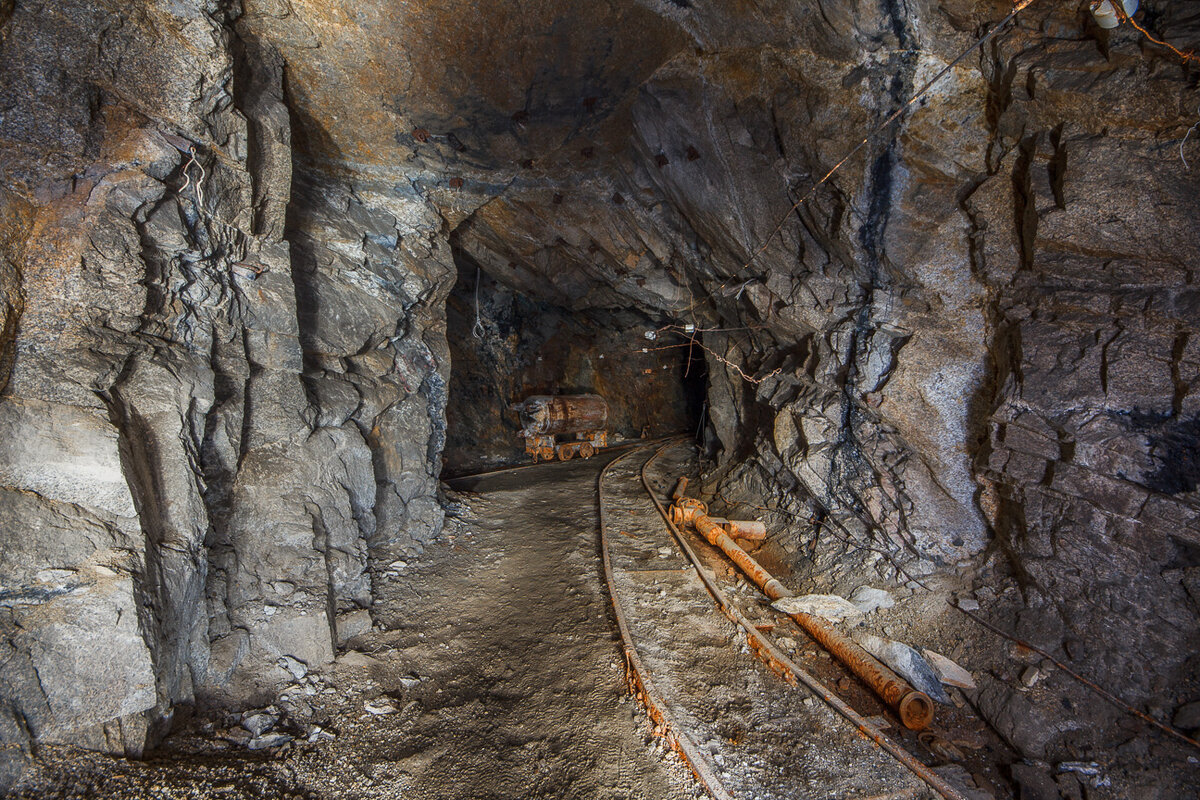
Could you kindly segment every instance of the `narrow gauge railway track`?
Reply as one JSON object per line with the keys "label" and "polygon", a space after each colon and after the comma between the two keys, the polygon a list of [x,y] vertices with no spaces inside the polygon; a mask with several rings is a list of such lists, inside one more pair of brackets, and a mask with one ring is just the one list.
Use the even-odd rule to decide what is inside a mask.
{"label": "narrow gauge railway track", "polygon": [[[710,796],[716,798],[915,798],[936,796],[964,800],[962,794],[883,733],[792,660],[742,612],[707,571],[685,536],[673,526],[659,497],[674,480],[662,475],[657,488],[650,474],[656,461],[680,440],[670,440],[647,456],[648,446],[621,455],[604,467],[598,479],[600,538],[605,576],[621,636],[631,689],[651,717],[656,731],[687,764]],[[639,455],[644,457],[636,468],[629,465]],[[713,603],[723,615],[711,614]],[[617,500],[622,509],[609,509]]]}

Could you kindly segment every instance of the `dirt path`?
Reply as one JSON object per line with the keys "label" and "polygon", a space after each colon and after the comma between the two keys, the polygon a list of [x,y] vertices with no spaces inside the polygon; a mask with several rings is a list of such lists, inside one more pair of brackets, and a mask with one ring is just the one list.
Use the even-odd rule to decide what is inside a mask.
{"label": "dirt path", "polygon": [[175,738],[172,751],[143,762],[107,758],[63,748],[43,748],[37,769],[19,797],[394,798],[433,800],[521,798],[681,799],[694,797],[695,785],[689,774],[651,738],[642,714],[623,692],[623,670],[598,556],[595,492],[597,474],[607,458],[548,465],[456,484],[466,490],[452,496],[463,508],[419,564],[394,566],[395,575],[377,585],[376,619],[385,627],[362,638],[359,652],[347,654],[296,697],[276,705],[283,718],[277,728],[303,735],[316,724],[336,737],[292,745],[279,752],[250,754],[236,745],[214,752],[214,741],[234,720]]}

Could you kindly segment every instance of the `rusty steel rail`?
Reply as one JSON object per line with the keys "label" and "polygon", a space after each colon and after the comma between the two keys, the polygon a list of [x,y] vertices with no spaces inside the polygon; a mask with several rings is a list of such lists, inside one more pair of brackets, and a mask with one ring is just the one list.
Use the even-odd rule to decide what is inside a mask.
{"label": "rusty steel rail", "polygon": [[749,647],[772,671],[779,675],[791,686],[802,684],[823,700],[873,742],[892,756],[946,800],[967,800],[961,792],[891,739],[814,677],[794,662],[778,647],[767,633],[759,629],[732,604],[711,575],[704,568],[698,556],[651,487],[647,474],[651,464],[674,442],[666,442],[642,466],[640,479],[675,540],[726,617],[743,629]]}
{"label": "rusty steel rail", "polygon": [[644,705],[654,725],[655,734],[661,736],[689,767],[698,781],[714,800],[734,800],[717,776],[714,766],[703,752],[699,750],[675,720],[668,707],[657,691],[637,651],[615,584],[608,544],[603,482],[606,475],[616,464],[645,448],[640,448],[623,454],[614,459],[601,470],[597,482],[597,496],[601,553],[606,582],[621,637],[621,644],[626,663],[631,691]]}
{"label": "rusty steel rail", "polygon": [[[813,638],[861,679],[882,699],[897,711],[903,724],[911,730],[923,730],[932,722],[934,709],[932,700],[872,656],[856,643],[817,616],[802,612],[790,612],[790,616]],[[679,480],[673,495],[674,503],[671,509],[671,523],[682,527],[689,523],[711,544],[719,548],[753,580],[764,594],[773,601],[793,596],[790,592],[752,557],[736,544],[730,536],[707,515],[707,506],[702,501],[685,496],[688,479],[684,477]]]}

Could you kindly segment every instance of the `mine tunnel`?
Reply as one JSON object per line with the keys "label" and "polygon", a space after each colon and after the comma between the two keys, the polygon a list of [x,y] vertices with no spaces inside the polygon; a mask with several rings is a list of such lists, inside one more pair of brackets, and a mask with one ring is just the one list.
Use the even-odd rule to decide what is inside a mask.
{"label": "mine tunnel", "polygon": [[[446,409],[446,442],[441,477],[450,478],[528,461],[518,407],[527,397],[591,394],[603,397],[607,410],[605,433],[614,443],[688,433],[702,442],[702,418],[706,408],[706,365],[703,348],[703,331],[648,310],[628,307],[589,309],[554,304],[557,297],[538,298],[537,289],[509,276],[507,281],[489,274],[465,252],[455,250],[457,281],[447,300],[446,325],[451,367]],[[509,270],[521,269],[513,262]]]}
{"label": "mine tunnel", "polygon": [[0,1],[0,794],[17,798],[598,798],[901,798],[1091,800],[1195,798],[1200,781],[1200,235],[1200,19],[1192,4],[1159,0],[860,0],[728,1],[210,0]]}

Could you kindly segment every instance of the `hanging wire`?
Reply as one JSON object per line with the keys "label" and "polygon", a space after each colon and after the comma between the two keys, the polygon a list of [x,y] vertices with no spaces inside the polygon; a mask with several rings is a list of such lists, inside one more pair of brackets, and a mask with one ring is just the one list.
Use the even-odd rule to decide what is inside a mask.
{"label": "hanging wire", "polygon": [[477,267],[475,286],[475,321],[472,330],[473,337],[477,339],[482,339],[486,331],[482,323],[480,314],[479,297],[479,290],[481,274],[481,269]]}
{"label": "hanging wire", "polygon": [[204,206],[203,185],[206,175],[204,168],[197,159],[196,147],[192,146],[188,148],[190,157],[188,162],[184,166],[182,171],[185,178],[185,182],[180,188],[179,193],[183,194],[192,183],[191,175],[188,169],[194,164],[200,172],[199,176],[196,180],[195,186],[197,209],[199,212],[203,212]]}
{"label": "hanging wire", "polygon": [[780,220],[778,224],[771,233],[738,271],[740,273],[750,266],[762,252],[766,250],[774,236],[780,232],[789,217],[803,204],[846,163],[870,142],[871,138],[889,127],[909,108],[923,96],[942,78],[974,51],[987,42],[1020,12],[1030,5],[1033,0],[1018,0],[1011,12],[985,35],[976,41],[930,79],[925,85],[871,131],[800,198]]}
{"label": "hanging wire", "polygon": [[[874,128],[854,147],[789,208],[772,231],[751,254],[745,263],[717,287],[716,291],[723,290],[736,280],[742,280],[736,299],[740,299],[750,281],[741,276],[770,245],[775,236],[780,233],[789,218],[805,203],[814,196],[819,188],[831,179],[833,175],[869,143],[871,139],[889,127],[946,75],[973,52],[989,41],[1020,13],[1031,4],[1034,0],[1015,0],[1013,10],[1002,20],[945,66],[903,104]],[[709,297],[692,301],[681,313],[691,313],[702,302],[711,302],[711,292]]]}
{"label": "hanging wire", "polygon": [[[1179,151],[1180,157],[1186,169],[1190,172],[1190,166],[1184,155],[1184,148],[1190,136],[1200,125],[1200,121],[1192,125],[1183,138],[1179,146]],[[1200,108],[1198,108],[1197,113],[1200,114]]]}
{"label": "hanging wire", "polygon": [[[1170,50],[1180,58],[1185,63],[1190,61],[1200,63],[1200,58],[1192,51],[1184,52],[1164,40],[1157,38],[1135,21],[1130,14],[1125,11],[1124,4],[1121,0],[1112,0],[1109,4],[1121,22],[1127,22],[1149,40],[1153,43],[1164,47]],[[1101,2],[1093,2],[1092,7],[1094,12]]]}

